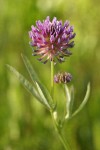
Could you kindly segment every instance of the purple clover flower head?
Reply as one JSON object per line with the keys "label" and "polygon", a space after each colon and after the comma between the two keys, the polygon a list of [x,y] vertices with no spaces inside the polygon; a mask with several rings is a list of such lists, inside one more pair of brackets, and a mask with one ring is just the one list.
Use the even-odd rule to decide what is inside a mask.
{"label": "purple clover flower head", "polygon": [[54,82],[57,83],[65,83],[65,84],[71,81],[72,79],[72,75],[69,73],[65,72],[63,73],[59,73],[54,76]]}
{"label": "purple clover flower head", "polygon": [[55,16],[51,22],[49,17],[49,15],[42,23],[39,19],[36,23],[36,26],[33,26],[32,24],[31,31],[29,31],[29,36],[31,39],[30,45],[33,47],[33,55],[36,56],[40,56],[38,60],[43,61],[45,64],[48,60],[53,61],[55,61],[55,63],[57,59],[59,62],[63,62],[65,57],[68,56],[70,56],[72,54],[69,50],[70,47],[71,49],[74,45],[74,41],[72,41],[76,34],[74,33],[73,32],[73,27],[69,25],[69,21],[65,21],[64,25],[63,26],[62,21],[58,21],[56,17]]}

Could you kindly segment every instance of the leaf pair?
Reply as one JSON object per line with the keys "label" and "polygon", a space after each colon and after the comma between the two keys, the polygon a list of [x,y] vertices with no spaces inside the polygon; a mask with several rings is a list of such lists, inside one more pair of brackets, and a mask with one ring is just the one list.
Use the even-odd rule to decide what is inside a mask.
{"label": "leaf pair", "polygon": [[12,66],[8,65],[7,66],[11,72],[13,72],[22,84],[35,98],[41,103],[45,106],[46,106],[46,108],[50,110],[52,106],[53,102],[52,98],[46,87],[42,84],[36,73],[33,68],[30,62],[27,58],[26,56],[22,55],[23,60],[28,72],[29,73],[31,78],[33,82],[33,84],[32,84],[21,74],[14,68]]}

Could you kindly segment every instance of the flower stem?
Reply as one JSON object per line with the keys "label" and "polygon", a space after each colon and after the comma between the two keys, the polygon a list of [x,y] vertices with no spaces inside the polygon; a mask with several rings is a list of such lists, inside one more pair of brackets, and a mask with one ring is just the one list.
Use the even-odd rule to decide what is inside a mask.
{"label": "flower stem", "polygon": [[53,112],[51,112],[51,114],[54,124],[55,129],[62,144],[65,149],[66,150],[71,150],[71,148],[67,140],[65,142],[65,140],[61,132],[61,129],[59,125],[55,119],[53,115]]}
{"label": "flower stem", "polygon": [[51,64],[51,95],[53,100],[54,94],[54,79],[53,81],[54,75],[54,63],[52,59]]}
{"label": "flower stem", "polygon": [[[51,112],[50,110],[51,114],[54,124],[55,129],[62,144],[65,149],[66,150],[71,150],[69,143],[66,141],[66,143],[64,137],[63,137],[61,132],[61,128],[56,119],[57,119],[54,114],[57,112],[55,110],[55,113],[52,109]],[[51,94],[53,100],[54,98],[54,63],[52,59],[51,64]]]}
{"label": "flower stem", "polygon": [[66,139],[66,143],[65,140],[61,133],[57,134],[59,135],[59,138],[65,149],[66,150],[71,150],[71,148],[67,140]]}

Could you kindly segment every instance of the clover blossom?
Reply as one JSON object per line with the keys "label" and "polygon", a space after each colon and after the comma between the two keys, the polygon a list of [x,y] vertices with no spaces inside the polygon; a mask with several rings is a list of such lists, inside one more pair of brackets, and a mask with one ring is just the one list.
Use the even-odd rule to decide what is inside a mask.
{"label": "clover blossom", "polygon": [[36,56],[40,55],[40,58],[37,60],[42,61],[42,59],[45,64],[48,60],[53,61],[55,61],[55,63],[57,59],[59,62],[63,62],[64,61],[64,57],[69,56],[72,54],[69,50],[70,47],[71,49],[74,45],[74,41],[72,41],[76,34],[74,33],[73,32],[73,26],[71,26],[69,25],[69,21],[65,21],[64,25],[63,26],[62,21],[58,21],[56,17],[55,16],[51,22],[49,15],[42,23],[39,19],[36,23],[36,26],[31,25],[33,26],[30,28],[32,28],[30,32],[29,30],[29,36],[31,39],[30,45],[33,47],[33,55]]}

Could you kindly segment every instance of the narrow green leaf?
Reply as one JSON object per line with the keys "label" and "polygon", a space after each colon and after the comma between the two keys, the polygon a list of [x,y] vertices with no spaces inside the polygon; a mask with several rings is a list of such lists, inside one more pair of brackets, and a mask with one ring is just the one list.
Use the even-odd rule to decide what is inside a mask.
{"label": "narrow green leaf", "polygon": [[70,103],[70,113],[72,114],[73,107],[74,101],[74,86],[72,85],[70,89],[71,102]]}
{"label": "narrow green leaf", "polygon": [[44,104],[50,109],[50,106],[47,101],[40,87],[38,83],[36,81],[36,85],[40,96]]}
{"label": "narrow green leaf", "polygon": [[89,98],[90,92],[90,83],[88,83],[87,88],[87,90],[84,98],[78,109],[72,114],[72,117],[79,113],[83,108],[86,104]]}
{"label": "narrow green leaf", "polygon": [[67,85],[65,83],[65,87],[66,97],[66,107],[67,115],[66,113],[65,119],[71,118],[70,117],[70,109],[71,97],[69,89]]}
{"label": "narrow green leaf", "polygon": [[33,82],[33,83],[37,82],[41,90],[42,91],[45,98],[48,102],[47,103],[49,102],[51,106],[53,102],[53,101],[51,96],[47,89],[41,82],[35,71],[32,66],[30,62],[27,57],[22,54],[22,57],[25,65],[28,71]]}
{"label": "narrow green leaf", "polygon": [[8,65],[7,64],[8,69],[15,74],[15,75],[26,89],[40,102],[45,105],[38,93],[34,86],[21,74],[14,68],[12,66]]}
{"label": "narrow green leaf", "polygon": [[22,58],[27,69],[31,78],[33,82],[35,81],[40,82],[39,78],[32,66],[30,62],[26,56],[22,54],[21,53]]}

